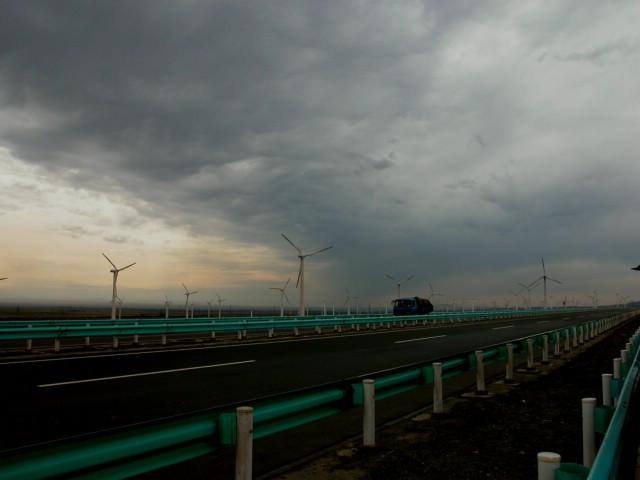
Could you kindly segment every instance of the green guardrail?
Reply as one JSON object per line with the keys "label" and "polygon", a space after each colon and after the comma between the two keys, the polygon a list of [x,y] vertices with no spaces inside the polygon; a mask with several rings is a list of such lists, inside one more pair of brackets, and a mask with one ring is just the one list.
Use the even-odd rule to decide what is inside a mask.
{"label": "green guardrail", "polygon": [[[48,478],[55,476],[81,478],[118,479],[125,478],[205,454],[225,445],[233,445],[236,440],[236,409],[241,403],[150,422],[8,451],[0,452],[0,476],[3,480]],[[428,384],[433,383],[433,362],[437,359],[312,388],[242,403],[254,407],[254,436],[258,438],[350,409],[363,403],[362,380],[367,377],[375,380],[377,399],[383,398]],[[475,355],[475,350],[441,360],[444,378],[472,369],[476,365],[469,359]],[[493,361],[501,358],[506,345],[493,345],[485,349]],[[627,314],[599,321],[608,329],[631,317]],[[612,422],[620,422],[615,413]],[[515,349],[519,342],[513,341]]]}
{"label": "green guardrail", "polygon": [[[459,321],[479,321],[485,319],[521,318],[532,315],[539,315],[543,312],[535,310],[509,310],[488,312],[431,314],[427,316],[393,316],[389,315],[343,316],[260,317],[209,319],[174,319],[170,321],[147,320],[109,320],[89,321],[85,320],[41,321],[0,322],[0,341],[8,340],[57,339],[76,337],[128,336],[141,335],[168,335],[173,334],[256,330],[339,327],[357,325],[368,325],[373,328],[395,325],[403,326],[409,323],[436,324],[439,320],[443,323]],[[552,311],[544,312],[547,316],[568,313],[573,310]]]}
{"label": "green guardrail", "polygon": [[[622,455],[625,446],[623,440],[625,432],[625,426],[634,408],[637,414],[638,406],[633,404],[632,400],[636,395],[640,378],[640,336],[636,335],[631,343],[631,356],[634,360],[626,362],[626,367],[624,375],[621,371],[621,379],[615,388],[612,383],[611,395],[618,400],[616,407],[600,406],[595,408],[596,417],[595,421],[596,431],[605,434],[587,478],[591,480],[613,480],[619,478]],[[636,458],[636,454],[634,453],[633,462]]]}

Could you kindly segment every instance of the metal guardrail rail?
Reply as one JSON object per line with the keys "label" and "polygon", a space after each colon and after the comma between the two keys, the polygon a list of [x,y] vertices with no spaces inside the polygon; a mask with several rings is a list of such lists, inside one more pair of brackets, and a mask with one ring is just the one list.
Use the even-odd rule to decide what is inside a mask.
{"label": "metal guardrail rail", "polygon": [[[205,454],[225,445],[234,445],[236,438],[235,409],[241,404],[227,406],[52,442],[0,452],[0,476],[3,480],[48,478],[56,476],[72,476],[77,478],[121,479]],[[254,437],[257,438],[344,411],[362,403],[362,376],[339,382],[241,403],[253,405],[254,411]],[[382,398],[433,382],[433,365],[431,361],[365,376],[376,380],[376,398]],[[586,342],[601,332],[631,318],[634,314],[624,314],[572,327],[574,340],[579,333]],[[443,378],[474,368],[475,351],[442,359]],[[487,361],[496,361],[504,358],[505,345],[487,346]],[[510,342],[516,351],[524,351],[532,337],[536,344],[541,345],[544,334]],[[550,337],[560,341],[570,335],[568,328],[546,332]]]}
{"label": "metal guardrail rail", "polygon": [[623,382],[621,388],[612,388],[613,396],[618,399],[612,416],[606,415],[607,408],[601,407],[601,416],[607,416],[608,424],[603,430],[605,435],[587,477],[590,480],[616,480],[620,476],[622,454],[625,447],[624,442],[625,428],[632,414],[639,414],[637,405],[633,406],[632,399],[636,397],[640,377],[640,336],[637,332],[630,343],[630,356],[634,361],[623,364],[621,375]]}
{"label": "metal guardrail rail", "polygon": [[[124,320],[45,320],[0,322],[0,340],[60,339],[68,337],[123,336],[215,332],[254,330],[314,328],[353,326],[358,328],[363,325],[369,325],[374,328],[390,327],[392,323],[435,324],[439,322],[446,323],[477,321],[484,319],[522,318],[528,316],[542,314],[537,310],[506,310],[500,311],[445,313],[426,316],[358,315],[282,317],[256,317],[205,319],[196,319],[176,318],[168,320],[148,319]],[[545,313],[547,314],[562,314],[581,310],[563,309]]]}

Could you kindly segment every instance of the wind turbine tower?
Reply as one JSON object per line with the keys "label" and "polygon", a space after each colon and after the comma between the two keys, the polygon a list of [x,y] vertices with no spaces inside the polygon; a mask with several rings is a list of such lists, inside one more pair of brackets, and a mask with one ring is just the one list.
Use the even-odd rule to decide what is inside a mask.
{"label": "wind turbine tower", "polygon": [[298,316],[305,316],[304,291],[304,260],[305,258],[327,250],[333,248],[333,245],[316,251],[308,254],[303,254],[300,248],[298,247],[289,239],[283,234],[281,234],[285,240],[289,243],[295,248],[298,253],[298,257],[300,260],[300,264],[298,278],[296,285],[300,290],[300,298],[299,305]]}
{"label": "wind turbine tower", "polygon": [[393,277],[387,274],[385,274],[388,278],[397,283],[397,297],[395,298],[401,298],[400,295],[400,287],[401,285],[414,277],[414,275],[411,275],[401,282],[398,281]]}
{"label": "wind turbine tower", "polygon": [[290,281],[291,277],[289,277],[289,278],[282,288],[276,287],[270,287],[270,289],[272,289],[280,291],[280,317],[284,316],[284,311],[283,309],[285,297],[288,304],[289,300],[285,292],[285,290],[288,285]]}
{"label": "wind turbine tower", "polygon": [[188,319],[189,317],[189,299],[190,295],[191,295],[199,292],[196,291],[190,292],[183,282],[182,286],[185,290],[186,299],[185,306],[185,318]]}
{"label": "wind turbine tower", "polygon": [[136,262],[121,268],[119,270],[112,261],[103,253],[102,254],[113,267],[110,271],[113,275],[113,285],[112,302],[112,306],[111,319],[114,320],[116,319],[116,303],[118,298],[117,293],[117,281],[118,273],[123,270],[135,265]]}

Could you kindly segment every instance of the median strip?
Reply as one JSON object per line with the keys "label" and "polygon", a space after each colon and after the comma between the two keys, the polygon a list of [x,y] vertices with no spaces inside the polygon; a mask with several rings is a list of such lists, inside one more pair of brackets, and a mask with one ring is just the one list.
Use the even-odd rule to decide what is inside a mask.
{"label": "median strip", "polygon": [[510,328],[514,328],[514,325],[508,325],[510,326],[494,327],[493,326],[493,330],[505,329]]}
{"label": "median strip", "polygon": [[440,336],[435,336],[419,338],[406,340],[402,340],[393,342],[397,344],[404,343],[419,341],[428,340],[446,337],[446,335],[438,335]]}
{"label": "median strip", "polygon": [[39,388],[43,388],[75,384],[113,380],[119,379],[153,375],[203,369],[237,365],[256,362],[253,360],[247,360],[245,361],[201,366],[167,370],[141,373],[116,376],[104,377],[89,379],[71,381],[38,385]]}

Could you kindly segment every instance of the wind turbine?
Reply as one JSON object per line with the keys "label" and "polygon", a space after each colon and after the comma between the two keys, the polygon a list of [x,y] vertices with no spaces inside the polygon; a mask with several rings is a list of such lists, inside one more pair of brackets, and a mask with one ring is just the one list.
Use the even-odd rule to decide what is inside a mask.
{"label": "wind turbine", "polygon": [[280,292],[280,317],[284,316],[284,311],[283,309],[284,301],[285,297],[288,304],[289,300],[285,292],[285,290],[288,285],[290,281],[291,277],[289,277],[289,278],[282,288],[276,287],[270,287],[270,289],[279,290]]}
{"label": "wind turbine", "polygon": [[592,299],[593,307],[595,309],[597,309],[598,299],[598,295],[596,291],[594,289],[594,295],[587,295],[587,297]]}
{"label": "wind turbine", "polygon": [[165,319],[168,319],[169,315],[169,304],[172,303],[168,298],[166,294],[165,295]]}
{"label": "wind turbine", "polygon": [[547,309],[547,279],[555,282],[559,284],[562,284],[562,282],[556,280],[546,275],[546,272],[544,263],[544,259],[542,257],[542,260],[543,276],[539,277],[534,283],[538,282],[543,279],[544,297],[544,308]]}
{"label": "wind turbine", "polygon": [[190,295],[197,293],[199,293],[196,291],[190,292],[187,288],[184,283],[182,285],[185,290],[186,299],[185,306],[185,318],[189,319],[189,299]]}
{"label": "wind turbine", "polygon": [[305,258],[327,250],[333,248],[333,246],[327,247],[308,254],[303,254],[300,248],[298,247],[289,239],[283,234],[281,234],[285,240],[289,243],[295,248],[298,253],[298,257],[300,260],[300,264],[297,283],[296,282],[296,287],[300,286],[300,296],[298,316],[302,316],[305,314],[304,295],[304,260]]}
{"label": "wind turbine", "polygon": [[135,262],[122,268],[118,269],[112,261],[103,253],[103,255],[113,267],[110,271],[113,275],[113,281],[112,304],[112,308],[111,319],[115,321],[116,313],[116,302],[118,297],[117,294],[117,281],[118,273],[123,270],[135,265]]}
{"label": "wind turbine", "polygon": [[400,298],[400,287],[401,285],[409,280],[415,276],[413,275],[412,275],[408,277],[404,280],[402,282],[398,282],[395,278],[387,274],[385,274],[387,277],[397,283],[397,297],[395,298]]}
{"label": "wind turbine", "polygon": [[431,291],[431,293],[427,298],[429,301],[432,297],[437,296],[443,296],[443,294],[437,293],[435,293],[433,288],[430,282],[429,281],[428,285]]}
{"label": "wind turbine", "polygon": [[528,285],[525,285],[521,283],[517,284],[525,288],[528,292],[528,298],[527,307],[530,311],[531,307],[531,290],[539,285],[539,280],[537,280]]}
{"label": "wind turbine", "polygon": [[219,303],[218,310],[218,318],[222,317],[221,316],[221,303],[227,298],[221,298],[219,294],[217,293],[216,292],[218,299],[218,305]]}

